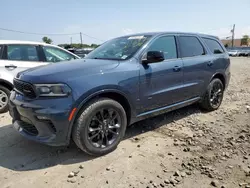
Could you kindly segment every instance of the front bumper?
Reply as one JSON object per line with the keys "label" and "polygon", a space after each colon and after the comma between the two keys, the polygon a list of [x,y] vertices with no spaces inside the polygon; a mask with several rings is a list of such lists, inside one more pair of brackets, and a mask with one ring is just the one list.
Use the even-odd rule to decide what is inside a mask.
{"label": "front bumper", "polygon": [[70,123],[68,119],[71,107],[73,103],[72,98],[62,98],[46,99],[28,100],[22,95],[12,90],[10,97],[9,106],[9,112],[13,119],[13,126],[20,134],[28,139],[32,140],[49,145],[56,146],[64,146],[69,144],[69,130]]}

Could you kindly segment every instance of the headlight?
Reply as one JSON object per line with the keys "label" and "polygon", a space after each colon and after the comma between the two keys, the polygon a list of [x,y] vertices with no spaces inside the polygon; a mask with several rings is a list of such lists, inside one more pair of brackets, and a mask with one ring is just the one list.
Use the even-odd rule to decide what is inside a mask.
{"label": "headlight", "polygon": [[52,96],[50,97],[59,96],[67,96],[71,93],[71,89],[65,84],[36,84],[35,86],[39,96]]}

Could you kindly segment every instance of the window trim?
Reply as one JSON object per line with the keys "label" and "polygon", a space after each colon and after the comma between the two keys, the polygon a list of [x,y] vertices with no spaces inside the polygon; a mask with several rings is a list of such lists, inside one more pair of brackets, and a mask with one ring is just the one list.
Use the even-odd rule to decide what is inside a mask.
{"label": "window trim", "polygon": [[37,46],[39,55],[40,62],[47,62],[46,59],[46,57],[43,49],[43,45],[38,45],[38,48]]}
{"label": "window trim", "polygon": [[4,58],[1,57],[3,57],[4,45],[1,44],[0,47],[0,60]]}
{"label": "window trim", "polygon": [[[203,57],[208,55],[208,52],[200,38],[198,36],[194,35],[180,34],[182,35],[179,35],[177,36],[179,48],[180,54],[180,58],[183,59],[192,58]],[[203,55],[194,56],[186,57],[182,57],[181,46],[180,41],[180,37],[192,37],[196,38],[201,45],[203,49],[203,51],[206,53]]]}
{"label": "window trim", "polygon": [[161,34],[163,35],[159,35],[151,39],[146,45],[147,45],[144,49],[139,56],[140,63],[142,64],[143,59],[142,59],[145,54],[148,50],[151,45],[158,39],[164,37],[174,37],[176,49],[176,52],[177,58],[168,59],[164,59],[164,61],[158,63],[168,62],[166,61],[172,61],[176,60],[181,59],[179,51],[178,44],[177,36],[174,34]]}
{"label": "window trim", "polygon": [[[201,37],[204,41],[205,44],[210,52],[214,55],[218,55],[225,54],[225,50],[224,49],[220,43],[221,42],[219,42],[215,39],[207,37]],[[223,53],[217,54],[216,54],[210,50],[209,46],[207,44],[204,39],[212,40],[213,41],[217,42],[223,51]]]}
{"label": "window trim", "polygon": [[[4,60],[8,61],[12,61],[25,62],[41,62],[38,49],[38,45],[36,44],[5,44],[4,51],[2,55],[4,59]],[[38,61],[26,60],[16,60],[8,59],[8,46],[30,46],[35,47],[37,53]]]}

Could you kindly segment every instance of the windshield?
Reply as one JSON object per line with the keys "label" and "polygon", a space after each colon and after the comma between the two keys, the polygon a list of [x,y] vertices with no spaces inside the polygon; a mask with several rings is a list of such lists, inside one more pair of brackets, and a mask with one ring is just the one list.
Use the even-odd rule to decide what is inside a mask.
{"label": "windshield", "polygon": [[102,59],[121,60],[125,60],[131,58],[143,45],[144,44],[150,39],[151,35],[142,35],[138,36],[129,36],[113,39],[105,43],[87,55],[86,59]]}

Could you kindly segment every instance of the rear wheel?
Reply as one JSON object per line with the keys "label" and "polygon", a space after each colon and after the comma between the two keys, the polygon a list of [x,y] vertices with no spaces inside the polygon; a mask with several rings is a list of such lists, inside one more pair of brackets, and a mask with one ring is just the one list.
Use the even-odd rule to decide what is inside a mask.
{"label": "rear wheel", "polygon": [[210,83],[202,100],[200,104],[201,107],[206,110],[211,111],[215,110],[219,108],[222,102],[224,93],[224,86],[221,80],[217,78],[214,78]]}
{"label": "rear wheel", "polygon": [[108,153],[114,150],[117,146],[123,137],[125,133],[127,122],[126,114],[122,106],[117,102],[111,99],[106,98],[102,98],[92,102],[81,111],[74,125],[72,136],[74,141],[78,147],[89,154],[94,155],[103,155]]}
{"label": "rear wheel", "polygon": [[7,88],[3,86],[0,86],[0,113],[4,113],[8,111],[8,103],[10,94],[10,90]]}

